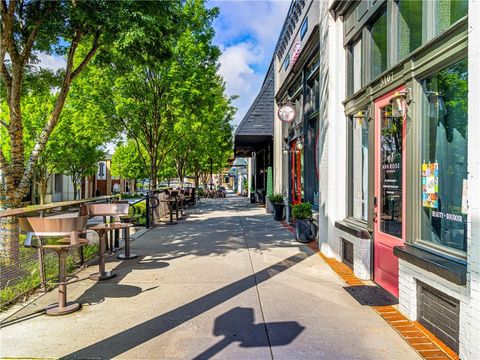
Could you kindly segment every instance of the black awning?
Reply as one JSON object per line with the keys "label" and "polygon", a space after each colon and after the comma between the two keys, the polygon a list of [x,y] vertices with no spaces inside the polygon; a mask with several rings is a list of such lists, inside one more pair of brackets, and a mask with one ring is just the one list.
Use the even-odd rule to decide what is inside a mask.
{"label": "black awning", "polygon": [[258,150],[268,145],[272,145],[273,137],[270,135],[235,135],[234,144],[234,155],[238,157],[250,157],[253,151],[258,152]]}

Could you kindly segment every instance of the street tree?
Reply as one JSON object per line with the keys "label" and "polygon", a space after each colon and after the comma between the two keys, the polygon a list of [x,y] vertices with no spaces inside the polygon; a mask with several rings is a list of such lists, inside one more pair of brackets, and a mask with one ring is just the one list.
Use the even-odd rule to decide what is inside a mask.
{"label": "street tree", "polygon": [[167,171],[163,167],[170,164],[167,160],[179,145],[180,141],[193,131],[198,131],[196,125],[200,120],[195,114],[197,108],[203,106],[202,101],[206,95],[201,92],[210,86],[209,75],[215,77],[217,60],[220,53],[211,43],[213,36],[212,22],[218,11],[217,9],[207,9],[203,1],[190,0],[184,3],[181,10],[181,22],[177,24],[180,34],[171,45],[172,55],[171,59],[148,59],[142,62],[127,57],[123,54],[116,54],[114,70],[115,74],[115,82],[113,98],[116,106],[116,120],[123,128],[127,137],[134,140],[140,151],[144,150],[148,158],[149,177],[151,190],[156,189],[159,175],[165,176]]}
{"label": "street tree", "polygon": [[[174,9],[179,2],[168,2],[94,1],[2,1],[0,3],[1,28],[0,35],[0,73],[1,85],[5,90],[8,109],[8,121],[3,121],[0,125],[7,130],[11,153],[6,155],[3,146],[0,150],[0,169],[4,183],[0,190],[0,209],[20,207],[22,199],[28,191],[35,168],[47,145],[49,139],[59,120],[73,82],[85,69],[99,49],[104,49],[107,58],[110,48],[115,47],[127,54],[144,58],[153,56],[157,57],[168,52],[169,47],[158,41],[174,29],[172,18]],[[28,67],[37,60],[40,52],[57,55],[65,57],[66,63],[62,73],[61,85],[55,90],[56,95],[53,107],[45,118],[40,134],[36,139],[32,150],[28,154],[24,140],[24,124],[22,102],[24,83]],[[10,217],[1,219],[0,248],[0,255],[12,262],[18,257],[18,227],[16,218]],[[149,52],[139,54],[137,47],[147,48],[147,43],[150,47]],[[84,44],[88,49],[83,55],[78,52],[80,44]]]}
{"label": "street tree", "polygon": [[147,164],[145,149],[137,147],[135,140],[131,139],[117,145],[113,154],[112,159],[111,171],[112,175],[121,177],[125,179],[136,180],[141,180],[146,179],[149,175]]}

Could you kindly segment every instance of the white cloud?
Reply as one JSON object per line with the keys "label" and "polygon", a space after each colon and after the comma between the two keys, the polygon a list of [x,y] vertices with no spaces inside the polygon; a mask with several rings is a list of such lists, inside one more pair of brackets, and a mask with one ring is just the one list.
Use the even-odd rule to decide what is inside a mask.
{"label": "white cloud", "polygon": [[259,74],[257,74],[251,65],[257,63],[263,59],[263,49],[250,43],[240,43],[224,49],[219,61],[220,61],[220,73],[226,81],[227,91],[228,95],[238,95],[244,92],[250,92],[255,84],[251,81],[257,81]]}
{"label": "white cloud", "polygon": [[220,15],[214,24],[217,30],[216,39],[219,43],[227,43],[237,37],[244,35],[249,35],[261,44],[268,48],[273,48],[277,40],[287,12],[290,5],[290,0],[236,1],[227,1],[212,1],[210,5],[219,7],[220,11]]}
{"label": "white cloud", "polygon": [[215,43],[220,47],[223,53],[220,59],[220,74],[225,78],[227,95],[238,95],[239,99],[235,100],[234,104],[238,109],[234,122],[238,124],[242,119],[258,93],[273,55],[274,49],[287,12],[290,5],[290,0],[246,1],[213,1],[208,4],[220,7],[220,13],[214,24],[216,31]]}
{"label": "white cloud", "polygon": [[264,56],[262,48],[249,43],[240,43],[224,49],[222,55],[219,60],[221,65],[219,71],[226,83],[226,91],[228,95],[237,95],[240,97],[234,101],[234,105],[238,108],[235,118],[235,123],[238,124],[244,116],[257,94],[263,80],[264,74],[256,72],[252,65],[262,60]]}
{"label": "white cloud", "polygon": [[64,57],[56,55],[50,55],[42,52],[38,52],[36,55],[39,61],[35,66],[55,71],[59,69],[64,69],[66,65],[66,61]]}

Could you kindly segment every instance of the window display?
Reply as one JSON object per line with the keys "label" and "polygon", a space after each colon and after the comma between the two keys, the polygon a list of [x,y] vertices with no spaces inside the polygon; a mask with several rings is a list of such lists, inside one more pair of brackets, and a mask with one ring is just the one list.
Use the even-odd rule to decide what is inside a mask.
{"label": "window display", "polygon": [[422,162],[420,171],[422,172],[421,239],[443,246],[466,252],[466,236],[467,216],[465,202],[467,183],[467,127],[468,121],[467,114],[468,102],[467,61],[463,60],[439,72],[423,81],[424,97],[424,113],[422,125]]}

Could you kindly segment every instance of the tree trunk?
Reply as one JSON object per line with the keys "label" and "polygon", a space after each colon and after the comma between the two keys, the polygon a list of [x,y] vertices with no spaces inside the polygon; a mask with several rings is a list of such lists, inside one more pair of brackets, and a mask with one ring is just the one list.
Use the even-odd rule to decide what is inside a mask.
{"label": "tree trunk", "polygon": [[[7,265],[13,264],[19,261],[19,256],[20,251],[19,236],[19,232],[18,217],[7,217],[3,218],[0,218],[0,255],[1,263]],[[0,202],[0,209],[3,210],[20,207],[21,201],[13,203],[6,203]]]}
{"label": "tree trunk", "polygon": [[72,200],[77,200],[77,196],[78,192],[77,182],[76,178],[72,176],[73,191],[74,199]]}
{"label": "tree trunk", "polygon": [[150,190],[152,190],[152,191],[157,189],[157,167],[153,164],[151,165],[150,182]]}
{"label": "tree trunk", "polygon": [[44,205],[46,202],[46,198],[48,183],[48,179],[40,179],[38,182],[40,193],[40,205]]}

